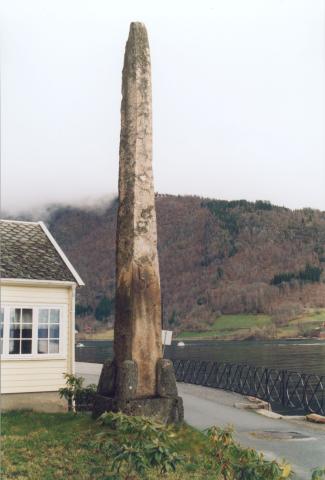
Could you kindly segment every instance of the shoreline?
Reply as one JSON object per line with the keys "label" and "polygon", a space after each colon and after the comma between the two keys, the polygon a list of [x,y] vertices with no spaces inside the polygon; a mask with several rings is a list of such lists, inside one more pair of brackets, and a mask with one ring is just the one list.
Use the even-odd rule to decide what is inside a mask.
{"label": "shoreline", "polygon": [[[195,337],[187,338],[180,338],[176,338],[172,341],[172,345],[176,344],[180,341],[185,342],[190,342],[194,341],[197,342],[202,342],[239,343],[274,343],[297,342],[306,343],[311,341],[316,344],[320,344],[325,343],[325,339],[323,338],[321,339],[316,337],[310,338],[304,338],[296,337],[273,339],[235,339],[209,338],[204,338],[200,337],[196,338]],[[104,339],[102,338],[98,339],[86,338],[81,338],[76,340],[75,344],[86,342],[112,342],[115,341],[111,338]]]}

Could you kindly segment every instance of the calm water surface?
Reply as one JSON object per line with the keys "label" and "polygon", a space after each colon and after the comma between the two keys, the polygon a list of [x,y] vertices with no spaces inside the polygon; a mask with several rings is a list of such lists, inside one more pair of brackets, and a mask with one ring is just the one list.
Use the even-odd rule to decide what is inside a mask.
{"label": "calm water surface", "polygon": [[[205,341],[185,340],[185,347],[177,347],[177,342],[173,342],[172,346],[165,348],[165,357],[174,359],[179,358],[209,360],[232,363],[245,364],[291,370],[301,372],[325,375],[325,341],[317,340],[311,340],[253,341],[244,341],[240,342],[236,341],[219,341],[213,340]],[[105,359],[113,358],[113,345],[112,341],[82,341],[83,347],[76,347],[76,361],[103,363]]]}

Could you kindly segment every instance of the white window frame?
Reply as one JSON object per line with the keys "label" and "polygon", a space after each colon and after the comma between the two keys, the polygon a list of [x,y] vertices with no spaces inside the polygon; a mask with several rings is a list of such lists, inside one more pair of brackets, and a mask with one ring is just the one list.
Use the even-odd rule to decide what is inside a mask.
{"label": "white window frame", "polygon": [[4,308],[1,304],[0,308],[1,312],[3,309],[3,320],[2,324],[3,322],[2,329],[2,337],[0,337],[0,344],[2,341],[2,349],[0,349],[0,357],[2,354],[4,343],[4,326],[5,322],[4,315],[5,315],[4,310]]}
{"label": "white window frame", "polygon": [[[1,360],[32,360],[65,359],[67,358],[67,342],[68,320],[68,314],[67,305],[57,304],[38,304],[29,305],[16,303],[14,304],[2,304],[1,307],[4,308],[4,320],[3,343],[3,352],[1,355]],[[32,309],[32,353],[28,354],[9,354],[9,344],[10,338],[9,334],[10,330],[10,310],[15,308],[28,309]],[[42,309],[58,309],[60,312],[60,322],[59,353],[38,353],[38,324],[39,310]]]}

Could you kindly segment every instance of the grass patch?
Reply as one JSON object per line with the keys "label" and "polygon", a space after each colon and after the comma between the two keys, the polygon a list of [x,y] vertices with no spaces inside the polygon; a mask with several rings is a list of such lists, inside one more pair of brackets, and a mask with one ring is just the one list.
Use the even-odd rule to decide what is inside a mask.
{"label": "grass patch", "polygon": [[[249,336],[252,330],[267,327],[271,327],[272,323],[270,315],[257,314],[229,314],[227,315],[222,315],[216,319],[214,323],[209,330],[201,332],[193,331],[185,331],[180,333],[177,337],[179,339],[213,339],[236,340],[241,337]],[[297,318],[290,321],[285,325],[276,327],[276,337],[280,339],[299,337],[303,329],[314,329],[321,326],[325,321],[325,309],[309,309]]]}
{"label": "grass patch", "polygon": [[93,333],[88,333],[82,332],[78,334],[77,341],[88,340],[113,340],[114,338],[114,329],[108,329],[104,330],[101,330],[97,332]]}
{"label": "grass patch", "polygon": [[217,318],[209,331],[201,332],[188,332],[186,331],[179,334],[178,338],[216,338],[222,338],[233,334],[244,333],[245,330],[249,331],[251,328],[267,326],[271,324],[271,320],[269,315],[241,314],[230,314],[228,315],[222,315]]}
{"label": "grass patch", "polygon": [[[60,480],[67,478],[74,480],[120,480],[124,479],[135,480],[164,478],[170,480],[180,480],[186,478],[201,480],[236,480],[238,476],[234,472],[241,468],[246,475],[239,478],[262,480],[279,480],[286,477],[282,469],[274,462],[267,462],[253,450],[244,449],[234,443],[228,431],[217,429],[208,436],[186,425],[161,431],[162,427],[155,423],[148,427],[145,423],[132,427],[133,422],[140,423],[141,417],[136,420],[122,415],[122,428],[96,422],[87,414],[50,414],[21,411],[2,414],[1,479],[36,480]],[[182,460],[175,470],[162,473],[159,463],[154,469],[144,464],[144,475],[138,474],[137,463],[131,474],[127,459],[119,473],[114,470],[114,458],[111,453],[115,448],[123,450],[133,460],[138,439],[143,439],[143,448],[140,444],[138,461],[143,462],[142,449],[147,448],[150,437],[157,430],[157,438],[152,437],[150,446],[155,450],[150,459],[155,460],[157,454],[167,458],[176,455]],[[166,435],[171,438],[170,448],[164,443]],[[229,469],[226,477],[220,474],[222,469]],[[256,473],[254,477],[246,476],[250,472]],[[132,447],[124,449],[131,442]]]}
{"label": "grass patch", "polygon": [[302,324],[309,323],[314,324],[317,326],[325,322],[325,309],[310,309],[307,311],[302,315],[298,318],[293,320],[289,323],[295,324],[304,323]]}

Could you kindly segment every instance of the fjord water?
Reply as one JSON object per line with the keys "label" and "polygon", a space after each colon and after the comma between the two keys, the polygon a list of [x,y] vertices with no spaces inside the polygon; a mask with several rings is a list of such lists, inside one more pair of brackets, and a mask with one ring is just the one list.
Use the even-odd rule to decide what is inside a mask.
{"label": "fjord water", "polygon": [[[240,341],[191,340],[185,341],[185,347],[178,347],[176,341],[170,346],[165,348],[165,357],[175,359],[191,359],[217,361],[238,364],[246,364],[281,369],[285,369],[302,373],[312,373],[320,375],[325,375],[325,340],[306,340],[251,341]],[[113,341],[82,341],[84,347],[76,347],[76,361],[102,363],[106,359],[112,358],[113,354]]]}

